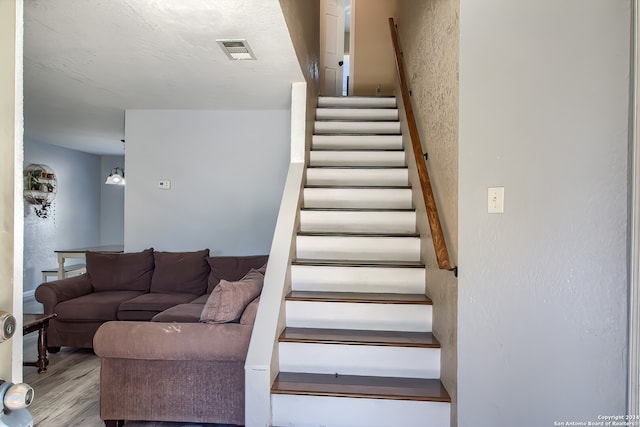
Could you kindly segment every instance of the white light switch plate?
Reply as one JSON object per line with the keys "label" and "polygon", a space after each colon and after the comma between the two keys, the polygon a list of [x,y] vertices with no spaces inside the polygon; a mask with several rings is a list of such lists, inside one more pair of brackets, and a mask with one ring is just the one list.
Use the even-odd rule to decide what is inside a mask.
{"label": "white light switch plate", "polygon": [[162,180],[158,181],[158,188],[166,190],[169,190],[171,187],[171,181],[169,180]]}
{"label": "white light switch plate", "polygon": [[497,213],[501,214],[504,213],[504,187],[488,187],[488,213]]}

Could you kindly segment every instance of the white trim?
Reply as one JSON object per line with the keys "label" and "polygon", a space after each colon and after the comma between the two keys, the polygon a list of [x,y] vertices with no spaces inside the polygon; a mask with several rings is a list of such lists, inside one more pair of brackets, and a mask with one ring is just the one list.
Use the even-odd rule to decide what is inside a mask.
{"label": "white trim", "polygon": [[640,89],[640,53],[639,49],[640,45],[638,24],[640,23],[640,10],[636,0],[632,4],[633,10],[632,27],[633,37],[632,66],[633,66],[631,95],[633,100],[632,120],[632,139],[631,192],[630,258],[629,273],[630,278],[629,301],[629,350],[628,355],[629,359],[627,393],[627,414],[640,414],[640,408],[640,113],[639,109]]}
{"label": "white trim", "polygon": [[302,200],[302,193],[306,139],[307,101],[306,83],[297,82],[292,84],[291,141],[291,159],[278,215],[262,292],[245,364],[245,426],[250,427],[267,427],[271,425],[271,386],[278,372],[278,356],[277,337],[284,328],[284,296],[291,288],[290,262],[295,250],[294,238],[298,225],[297,216]]}
{"label": "white trim", "polygon": [[[22,197],[23,193],[23,131],[24,127],[23,110],[23,73],[24,9],[23,0],[15,0],[16,11],[15,24],[15,68],[14,133],[14,183],[13,216],[13,314],[17,320],[17,329],[22,330],[23,306],[23,262],[24,210]],[[22,382],[23,372],[23,335],[19,333],[13,336],[12,365],[12,379],[13,383]]]}

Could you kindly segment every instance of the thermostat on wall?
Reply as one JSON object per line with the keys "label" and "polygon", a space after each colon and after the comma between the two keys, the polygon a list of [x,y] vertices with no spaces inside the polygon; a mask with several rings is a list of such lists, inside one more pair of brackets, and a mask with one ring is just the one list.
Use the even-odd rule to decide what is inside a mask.
{"label": "thermostat on wall", "polygon": [[168,190],[171,188],[171,181],[169,180],[160,180],[158,183],[158,188]]}

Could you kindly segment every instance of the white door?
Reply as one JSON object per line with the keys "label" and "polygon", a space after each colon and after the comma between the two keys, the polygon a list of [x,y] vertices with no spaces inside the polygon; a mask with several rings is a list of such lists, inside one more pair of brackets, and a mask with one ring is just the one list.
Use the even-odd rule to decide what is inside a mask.
{"label": "white door", "polygon": [[[15,261],[14,253],[22,252],[21,233],[16,234],[17,226],[23,227],[21,222],[15,224],[14,220],[18,215],[14,215],[14,195],[21,191],[21,186],[15,186],[16,152],[21,152],[22,142],[22,101],[15,101],[22,99],[22,74],[16,75],[15,69],[22,70],[16,64],[22,63],[22,0],[1,0],[0,5],[0,77],[0,258],[0,310],[12,313],[18,321],[18,330],[11,339],[0,343],[0,379],[7,381],[17,382],[22,380],[22,335],[20,331],[22,323],[22,274],[20,261]],[[17,173],[21,175],[23,155],[19,154],[19,169]]]}
{"label": "white door", "polygon": [[342,95],[343,78],[342,65],[344,57],[345,0],[321,0],[320,7],[320,94],[330,96],[338,96]]}

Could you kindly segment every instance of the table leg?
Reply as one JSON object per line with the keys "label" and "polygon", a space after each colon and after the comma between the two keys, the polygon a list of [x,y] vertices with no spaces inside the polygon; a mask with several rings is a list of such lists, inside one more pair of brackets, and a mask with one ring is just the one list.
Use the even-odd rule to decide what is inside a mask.
{"label": "table leg", "polygon": [[47,354],[46,339],[47,329],[47,325],[43,324],[44,325],[40,325],[38,332],[38,362],[37,360],[38,373],[46,372],[48,363]]}
{"label": "table leg", "polygon": [[65,277],[65,271],[64,266],[65,262],[65,258],[63,253],[58,253],[58,265],[59,263],[58,270],[58,280],[64,279]]}

